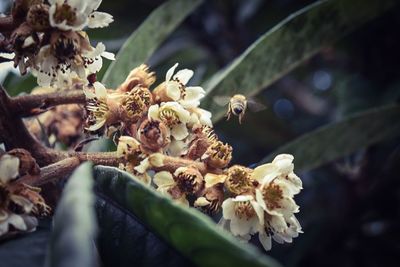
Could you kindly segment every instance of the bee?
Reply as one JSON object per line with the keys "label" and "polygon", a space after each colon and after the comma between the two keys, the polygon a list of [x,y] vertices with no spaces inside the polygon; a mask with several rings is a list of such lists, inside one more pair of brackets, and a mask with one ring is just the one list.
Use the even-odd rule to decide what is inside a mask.
{"label": "bee", "polygon": [[224,106],[228,104],[228,109],[226,114],[227,120],[229,120],[232,114],[238,117],[240,119],[239,120],[240,125],[242,121],[248,106],[251,111],[256,112],[260,111],[266,108],[267,107],[263,104],[251,98],[245,98],[247,97],[241,94],[236,94],[231,97],[227,96],[215,96],[213,99],[215,103],[221,106]]}

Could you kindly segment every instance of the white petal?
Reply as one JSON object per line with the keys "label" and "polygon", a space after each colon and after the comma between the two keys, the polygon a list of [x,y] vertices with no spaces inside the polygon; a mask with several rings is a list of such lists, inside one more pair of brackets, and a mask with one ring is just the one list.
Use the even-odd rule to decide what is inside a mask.
{"label": "white petal", "polygon": [[24,221],[21,216],[14,214],[10,214],[8,219],[7,220],[9,224],[14,226],[16,229],[24,231],[27,230],[27,227]]}
{"label": "white petal", "polygon": [[0,222],[0,236],[2,236],[2,235],[7,233],[9,228],[9,225],[7,220]]}
{"label": "white petal", "polygon": [[167,148],[168,155],[171,156],[178,157],[182,155],[187,149],[187,145],[185,142],[177,140],[172,140],[168,147]]}
{"label": "white petal", "polygon": [[115,55],[116,54],[109,52],[106,51],[102,53],[101,56],[109,60],[115,60]]}
{"label": "white petal", "polygon": [[205,92],[203,88],[199,86],[192,86],[190,87],[186,87],[185,92],[186,92],[184,100],[187,101],[199,100],[200,99],[205,96]]}
{"label": "white petal", "polygon": [[224,183],[226,179],[227,176],[223,174],[219,175],[210,173],[207,173],[204,178],[205,182],[205,187],[208,188],[213,186],[219,183]]}
{"label": "white petal", "polygon": [[260,225],[264,225],[264,211],[262,207],[255,201],[251,201],[251,204],[257,215],[259,222]]}
{"label": "white petal", "polygon": [[182,140],[188,136],[188,130],[185,124],[181,123],[176,125],[171,129],[171,135],[177,140]]}
{"label": "white petal", "polygon": [[178,71],[174,76],[174,77],[172,78],[177,79],[184,85],[186,85],[189,80],[190,80],[194,73],[192,70],[186,69],[185,69]]}
{"label": "white petal", "polygon": [[166,82],[169,82],[171,79],[175,70],[178,66],[178,63],[177,63],[169,69],[166,74]]}
{"label": "white petal", "polygon": [[248,219],[243,219],[235,218],[231,220],[230,225],[230,229],[233,235],[238,236],[242,236],[246,235],[250,233],[253,226],[253,221],[252,219],[246,220]]}
{"label": "white petal", "polygon": [[294,167],[293,163],[294,158],[292,155],[288,154],[279,154],[281,155],[277,155],[272,162],[274,164],[279,167],[280,172],[285,173],[283,174],[288,174],[293,171]]}
{"label": "white petal", "polygon": [[232,200],[235,202],[241,202],[253,200],[253,196],[249,195],[238,195],[237,197]]}
{"label": "white petal", "polygon": [[16,178],[18,176],[19,172],[19,168],[20,162],[19,158],[6,154],[0,158],[0,180],[3,184],[7,183],[12,179]]}
{"label": "white petal", "polygon": [[141,161],[139,165],[134,168],[134,170],[135,170],[140,173],[142,174],[146,172],[150,166],[148,158],[145,158],[145,159]]}
{"label": "white petal", "polygon": [[107,91],[104,85],[99,82],[95,82],[93,85],[95,89],[95,95],[99,98],[107,98]]}
{"label": "white petal", "polygon": [[153,181],[157,186],[158,187],[171,187],[175,185],[175,182],[171,173],[166,171],[162,171],[157,173],[154,175]]}
{"label": "white petal", "polygon": [[84,129],[87,129],[89,131],[96,131],[104,126],[104,125],[106,121],[104,118],[103,120],[96,122],[97,123],[91,126]]}
{"label": "white petal", "polygon": [[113,22],[113,16],[109,14],[104,12],[99,12],[97,11],[90,14],[88,20],[88,27],[91,28],[101,28],[106,27],[111,23]]}
{"label": "white petal", "polygon": [[194,206],[197,207],[201,207],[206,206],[212,203],[209,201],[204,197],[200,197],[194,202]]}
{"label": "white petal", "polygon": [[149,107],[148,112],[148,117],[149,119],[158,120],[159,118],[159,106],[157,105],[153,105]]}
{"label": "white petal", "polygon": [[262,195],[261,191],[258,189],[256,189],[256,200],[259,205],[265,210],[267,210],[266,204]]}
{"label": "white petal", "polygon": [[[261,183],[266,183],[270,182],[271,179],[275,178],[278,174],[279,169],[278,168],[277,166],[271,163],[266,163],[268,164],[259,165],[261,166],[256,167],[252,173],[252,179],[253,179]],[[269,178],[265,179],[263,178],[267,177]]]}
{"label": "white petal", "polygon": [[231,220],[231,219],[235,218],[235,210],[234,212],[235,203],[234,203],[232,198],[227,198],[222,204],[223,218],[227,220]]}
{"label": "white petal", "polygon": [[166,83],[166,92],[167,96],[171,98],[171,99],[175,101],[179,100],[181,96],[181,92],[179,88],[179,84],[177,82],[173,81],[170,81]]}
{"label": "white petal", "polygon": [[268,251],[270,250],[272,246],[272,242],[271,237],[264,232],[265,233],[259,233],[259,240],[265,250]]}

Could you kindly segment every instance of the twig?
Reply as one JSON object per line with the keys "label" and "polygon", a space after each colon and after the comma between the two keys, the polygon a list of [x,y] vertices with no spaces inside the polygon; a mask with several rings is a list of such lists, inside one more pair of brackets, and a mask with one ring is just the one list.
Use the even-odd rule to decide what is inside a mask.
{"label": "twig", "polygon": [[53,106],[67,104],[81,104],[85,103],[85,96],[82,90],[69,90],[65,91],[57,92],[45,94],[36,94],[26,95],[14,97],[9,100],[9,107],[12,113],[19,116],[23,117],[35,115],[39,112],[37,111],[45,110]]}

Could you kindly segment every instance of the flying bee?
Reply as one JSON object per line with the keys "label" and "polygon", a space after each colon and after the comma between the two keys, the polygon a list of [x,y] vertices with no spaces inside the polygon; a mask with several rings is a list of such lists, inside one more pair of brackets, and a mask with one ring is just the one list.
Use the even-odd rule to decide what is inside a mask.
{"label": "flying bee", "polygon": [[228,109],[226,114],[227,120],[229,120],[232,114],[238,117],[240,119],[239,120],[240,125],[242,121],[248,106],[251,111],[256,112],[260,111],[266,108],[267,107],[263,104],[257,101],[252,98],[245,98],[247,97],[241,94],[236,94],[231,97],[227,96],[215,96],[213,99],[215,103],[221,106],[224,106],[228,104]]}

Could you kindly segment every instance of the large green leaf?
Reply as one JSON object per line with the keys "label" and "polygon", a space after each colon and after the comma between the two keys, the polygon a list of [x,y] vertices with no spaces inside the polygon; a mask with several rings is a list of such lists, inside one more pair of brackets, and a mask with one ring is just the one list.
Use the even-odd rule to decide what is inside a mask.
{"label": "large green leaf", "polygon": [[399,121],[400,115],[400,105],[390,105],[383,107],[373,109],[350,116],[342,121],[325,126],[304,135],[281,147],[260,162],[263,163],[271,161],[276,154],[285,153],[289,153],[294,155],[295,159],[295,166],[297,170],[309,170],[349,154],[357,150],[386,139],[392,138],[400,135],[400,125]]}
{"label": "large green leaf", "polygon": [[129,211],[151,229],[160,236],[172,246],[199,266],[280,266],[273,259],[261,254],[258,250],[235,239],[227,233],[217,228],[210,218],[193,209],[180,206],[137,181],[129,174],[116,168],[110,167],[96,166],[94,173],[97,184],[107,196]]}
{"label": "large green leaf", "polygon": [[0,266],[15,267],[27,266],[34,267],[42,267],[45,261],[46,251],[47,245],[49,241],[51,233],[51,224],[50,220],[40,220],[39,224],[34,232],[21,234],[14,238],[10,240],[4,240],[0,245],[0,257],[1,261]]}
{"label": "large green leaf", "polygon": [[125,80],[131,69],[141,64],[146,62],[153,53],[159,46],[183,20],[188,15],[203,1],[201,0],[195,0],[191,1],[183,0],[169,0],[151,13],[148,17],[132,35],[128,39],[122,47],[117,55],[116,59],[107,70],[102,81],[108,87],[113,88],[117,86]]}
{"label": "large green leaf", "polygon": [[249,96],[255,95],[263,89],[318,52],[325,46],[334,42],[366,22],[375,18],[393,6],[398,1],[392,0],[383,1],[379,0],[331,0],[327,1],[319,1],[304,8],[294,13],[263,35],[229,66],[215,75],[205,86],[207,95],[201,104],[213,113],[213,120],[218,121],[223,115],[226,108],[216,105],[213,101],[213,97],[219,95],[231,95],[239,93]]}
{"label": "large green leaf", "polygon": [[97,257],[97,252],[95,246],[95,241],[97,229],[97,223],[94,208],[94,194],[92,190],[93,185],[92,166],[90,162],[84,163],[75,170],[65,187],[54,217],[54,226],[49,246],[49,252],[46,259],[46,266],[58,267],[62,266],[85,266],[89,267],[98,266]]}

